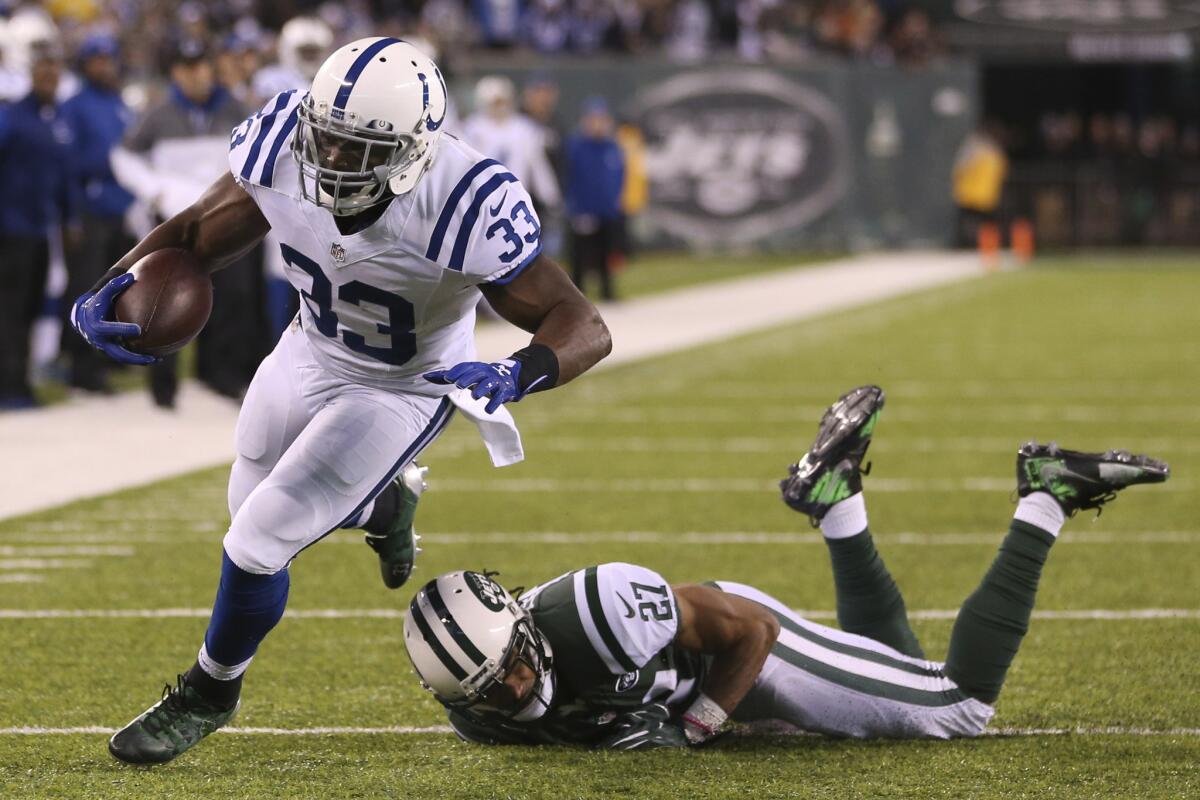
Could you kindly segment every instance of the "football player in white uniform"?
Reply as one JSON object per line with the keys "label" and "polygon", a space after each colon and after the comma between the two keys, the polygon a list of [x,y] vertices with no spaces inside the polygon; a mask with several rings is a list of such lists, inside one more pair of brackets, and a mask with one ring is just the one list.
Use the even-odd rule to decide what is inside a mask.
{"label": "football player in white uniform", "polygon": [[[397,476],[444,428],[457,408],[477,423],[496,466],[522,458],[519,436],[504,404],[572,380],[610,352],[610,336],[597,311],[541,251],[539,222],[524,188],[508,169],[442,132],[448,98],[438,66],[413,46],[395,38],[367,38],[340,48],[320,68],[309,91],[278,94],[231,134],[230,169],[194,205],[157,227],[72,308],[73,325],[87,340],[117,360],[140,364],[151,360],[122,346],[122,337],[139,335],[138,326],[112,321],[112,299],[135,280],[126,270],[147,253],[173,247],[189,249],[214,271],[257,244],[271,230],[278,237],[289,280],[302,293],[301,313],[255,375],[239,416],[228,500],[231,515],[213,613],[196,662],[163,699],[112,737],[108,749],[120,760],[137,764],[168,762],[232,718],[239,702],[243,674],[259,644],[282,616],[288,591],[288,565],[298,553],[340,527],[363,527],[375,537],[388,586],[398,586],[408,576],[415,547]],[[531,344],[495,364],[476,361],[473,312],[481,293],[503,317],[533,334]]]}
{"label": "football player in white uniform", "polygon": [[815,444],[781,484],[784,501],[822,529],[832,559],[840,630],[809,622],[757,588],[730,582],[672,586],[652,569],[614,562],[568,573],[515,599],[486,574],[455,572],[430,581],[412,600],[404,627],[405,645],[422,682],[448,710],[452,727],[463,740],[493,744],[569,743],[614,750],[702,744],[720,732],[727,721],[781,720],[807,731],[854,738],[950,738],[980,735],[991,718],[1008,669],[1028,627],[1042,567],[1066,517],[1104,504],[1129,485],[1167,480],[1167,464],[1119,450],[1092,455],[1029,443],[1018,451],[1017,468],[1018,505],[1008,533],[990,569],[957,616],[945,662],[928,661],[909,626],[903,598],[872,543],[862,491],[860,466],[885,399],[879,387],[865,386],[846,394],[824,414]]}

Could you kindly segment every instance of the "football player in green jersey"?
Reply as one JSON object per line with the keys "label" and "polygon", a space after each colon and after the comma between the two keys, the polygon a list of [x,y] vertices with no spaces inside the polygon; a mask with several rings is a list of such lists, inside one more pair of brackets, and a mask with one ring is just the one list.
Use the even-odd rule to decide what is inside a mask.
{"label": "football player in green jersey", "polygon": [[988,573],[957,616],[945,662],[927,660],[908,622],[903,598],[872,543],[862,491],[861,466],[885,398],[881,388],[865,385],[846,394],[825,413],[813,445],[781,484],[784,501],[821,528],[833,563],[840,630],[807,621],[777,600],[752,587],[728,582],[673,586],[649,568],[614,562],[570,572],[515,598],[487,575],[460,571],[431,580],[412,600],[404,628],[406,647],[423,685],[448,709],[451,726],[465,740],[486,743],[569,743],[616,750],[701,744],[719,733],[727,721],[782,720],[807,731],[858,738],[949,738],[979,735],[988,723],[1008,669],[1027,630],[1042,566],[1067,516],[1103,505],[1129,485],[1167,480],[1166,463],[1123,451],[1083,453],[1029,443],[1017,452],[1017,486],[1020,499],[1008,533]]}

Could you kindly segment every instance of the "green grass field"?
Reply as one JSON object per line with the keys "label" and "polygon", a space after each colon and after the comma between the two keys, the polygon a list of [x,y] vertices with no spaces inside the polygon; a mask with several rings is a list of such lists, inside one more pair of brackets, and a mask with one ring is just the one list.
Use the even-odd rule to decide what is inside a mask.
{"label": "green grass field", "polygon": [[[501,471],[492,470],[471,426],[460,419],[426,455],[433,487],[423,500],[418,527],[427,534],[418,579],[461,567],[499,569],[507,585],[530,585],[568,569],[607,560],[642,562],[678,582],[722,578],[752,583],[796,607],[826,614],[834,607],[831,578],[820,537],[778,501],[772,484],[807,445],[823,407],[852,385],[875,381],[889,391],[865,482],[873,530],[912,611],[952,613],[979,580],[1008,524],[1014,449],[1032,436],[1086,449],[1121,445],[1169,459],[1174,475],[1165,486],[1133,488],[1101,516],[1074,519],[1049,559],[1038,610],[1080,613],[1036,619],[999,702],[994,726],[1009,734],[959,742],[842,742],[813,737],[738,736],[709,751],[630,754],[466,746],[444,733],[218,734],[171,765],[149,771],[121,767],[107,755],[104,734],[0,735],[0,798],[373,798],[596,797],[1181,798],[1200,795],[1200,531],[1196,476],[1200,461],[1200,328],[1194,315],[1200,271],[1141,257],[1091,270],[1078,261],[1054,262],[604,372],[517,406],[528,461]],[[218,469],[0,524],[0,559],[60,559],[77,568],[45,570],[43,583],[0,583],[0,609],[184,610],[164,618],[0,618],[0,727],[118,727],[144,708],[195,657],[213,595],[225,525],[225,469]],[[374,554],[345,532],[306,552],[294,565],[289,611],[358,611],[348,618],[286,617],[261,650],[248,676],[239,728],[441,726],[440,708],[418,688],[402,649],[399,612],[415,586],[389,594],[378,580]],[[944,652],[951,624],[947,613],[919,614],[914,626],[932,657]],[[1136,618],[1087,612],[1185,608],[1191,616]]]}

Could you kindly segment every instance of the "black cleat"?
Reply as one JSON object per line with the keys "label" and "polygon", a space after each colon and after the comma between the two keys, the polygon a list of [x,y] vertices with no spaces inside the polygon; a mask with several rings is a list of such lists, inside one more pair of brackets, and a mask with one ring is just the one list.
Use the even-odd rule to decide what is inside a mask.
{"label": "black cleat", "polygon": [[415,532],[414,526],[415,514],[419,498],[428,486],[424,479],[429,469],[413,461],[405,467],[394,480],[400,493],[397,511],[387,532],[381,534],[365,533],[365,542],[379,555],[381,575],[385,586],[390,589],[398,588],[406,582],[413,571],[416,557],[421,550],[417,543],[420,538]]}
{"label": "black cleat", "polygon": [[798,463],[789,466],[789,477],[780,482],[784,502],[793,509],[808,515],[814,528],[834,504],[862,491],[861,475],[867,472],[860,466],[886,398],[879,386],[867,385],[852,390],[844,395],[825,412],[820,423],[816,439],[805,456]]}
{"label": "black cleat", "polygon": [[240,702],[228,708],[220,708],[205,701],[187,681],[185,676],[179,675],[175,687],[165,686],[161,700],[112,736],[108,744],[109,752],[120,761],[134,765],[148,765],[166,763],[197,744],[204,738],[229,722],[237,712]]}
{"label": "black cleat", "polygon": [[1114,498],[1119,491],[1131,485],[1164,482],[1169,476],[1169,467],[1165,462],[1142,455],[1135,455],[1123,450],[1112,450],[1102,453],[1089,453],[1060,449],[1054,442],[1044,445],[1031,441],[1019,449],[1017,459],[1018,494],[1021,498],[1038,491],[1050,493],[1069,517],[1081,510],[1098,509]]}

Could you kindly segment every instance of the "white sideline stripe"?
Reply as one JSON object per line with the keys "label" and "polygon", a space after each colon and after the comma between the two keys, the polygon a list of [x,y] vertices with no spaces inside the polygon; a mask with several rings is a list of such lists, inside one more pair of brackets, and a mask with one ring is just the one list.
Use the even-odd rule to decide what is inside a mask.
{"label": "white sideline stripe", "polygon": [[131,547],[101,546],[0,546],[0,556],[20,556],[24,557],[39,556],[133,556],[136,551]]}
{"label": "white sideline stripe", "polygon": [[39,583],[44,582],[45,578],[41,575],[26,573],[9,573],[5,574],[0,574],[0,583]]}
{"label": "white sideline stripe", "polygon": [[[453,730],[448,726],[333,727],[289,728],[261,727],[229,727],[218,730],[218,734],[241,735],[311,736],[328,735],[417,735],[450,734]],[[983,735],[994,737],[1038,736],[1183,736],[1187,737],[1200,736],[1200,728],[1174,728],[1162,729],[1122,726],[1082,726],[1071,728],[1001,728],[985,730]],[[116,732],[116,728],[97,726],[63,727],[59,728],[23,726],[0,728],[0,736],[78,735],[110,735]],[[801,731],[795,731],[793,735],[814,735]],[[782,731],[772,731],[773,735],[789,735]]]}
{"label": "white sideline stripe", "polygon": [[[182,389],[178,412],[155,409],[146,392],[127,392],[114,397],[79,399],[45,409],[0,415],[0,436],[7,457],[0,464],[0,519],[171,477],[179,474],[232,461],[237,406],[189,381]],[[614,351],[596,367],[604,369],[731,338],[740,335],[977,278],[984,274],[974,253],[916,252],[862,254],[819,266],[777,271],[673,291],[601,308],[614,340]],[[505,355],[528,343],[528,334],[512,325],[481,325],[475,334],[479,355],[485,360]],[[129,424],[96,425],[96,419],[123,420]]]}
{"label": "white sideline stripe", "polygon": [[92,562],[84,559],[0,559],[0,570],[77,570],[81,567],[90,566]]}
{"label": "white sideline stripe", "polygon": [[[0,609],[0,620],[67,619],[129,619],[208,618],[211,614],[211,607],[199,608],[129,609]],[[1034,610],[1033,618],[1051,620],[1112,620],[1117,621],[1175,619],[1200,619],[1200,609],[1143,608],[1133,609]],[[285,611],[285,618],[298,620],[315,619],[403,619],[406,611],[400,608],[367,608],[363,609],[302,609]],[[920,609],[907,612],[911,619],[939,620],[954,620],[959,612],[955,609]],[[793,609],[795,613],[809,620],[836,619],[836,612],[827,610]]]}

